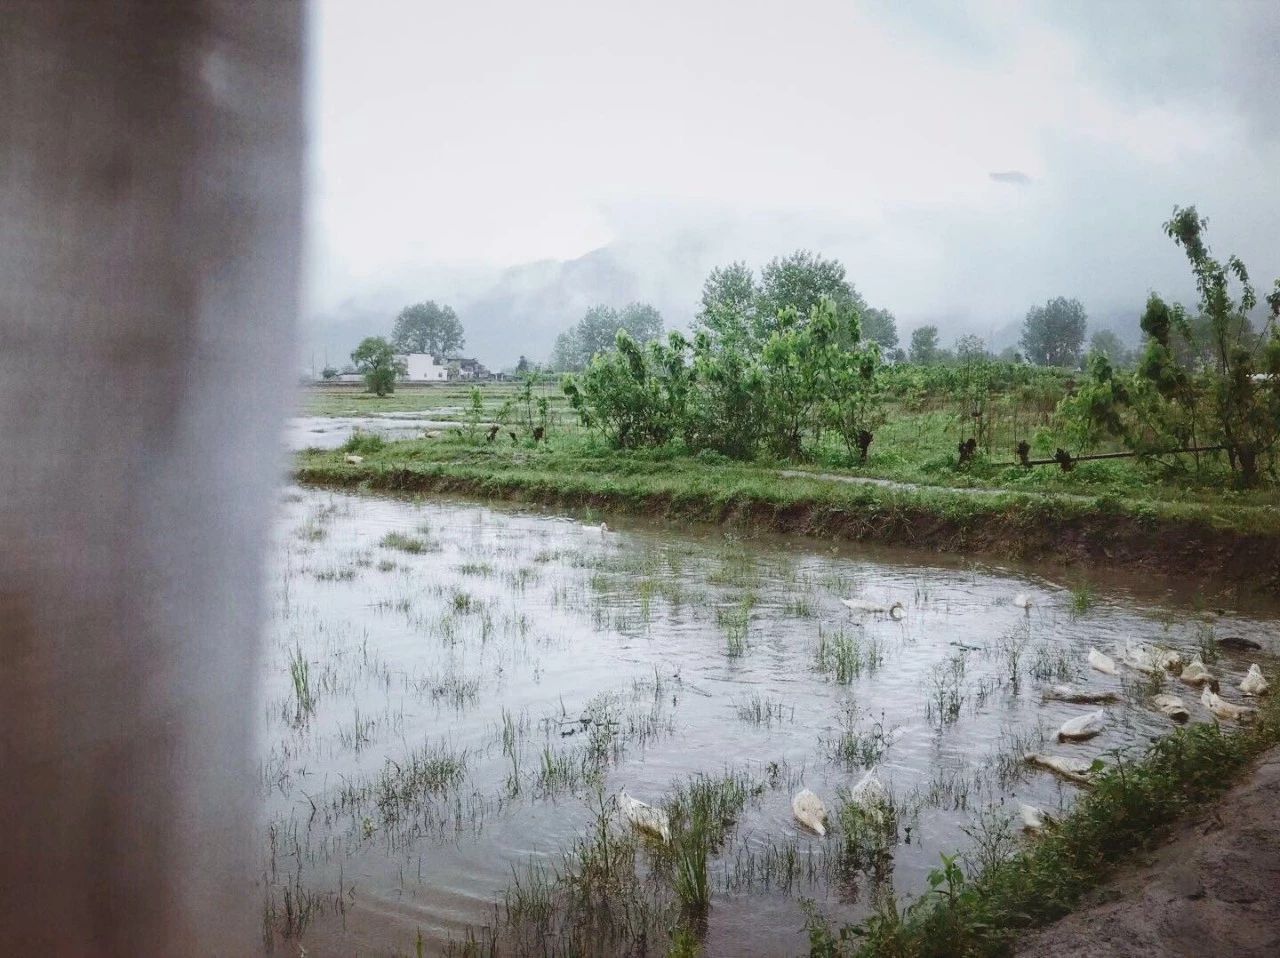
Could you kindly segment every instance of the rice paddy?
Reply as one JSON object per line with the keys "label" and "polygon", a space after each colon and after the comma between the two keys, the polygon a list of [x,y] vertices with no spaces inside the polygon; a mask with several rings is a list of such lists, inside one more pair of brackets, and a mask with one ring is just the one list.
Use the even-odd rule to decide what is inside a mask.
{"label": "rice paddy", "polygon": [[[1084,589],[1078,579],[802,540],[734,538],[721,529],[668,527],[601,517],[503,511],[473,504],[290,490],[276,539],[259,776],[266,812],[260,826],[264,948],[288,955],[538,954],[797,953],[806,950],[806,908],[836,923],[855,922],[888,894],[904,900],[922,893],[943,852],[982,861],[1008,846],[1007,823],[1022,800],[1052,811],[1071,805],[1077,787],[1025,765],[1026,751],[1057,751],[1090,760],[1144,744],[1172,726],[1146,703],[1156,684],[1147,676],[1089,673],[1084,653],[1137,639],[1206,654],[1228,697],[1249,661],[1217,647],[1215,634],[1275,642],[1268,614],[1203,612],[1205,601],[1147,577]],[[1054,731],[1085,707],[1042,699],[1047,686],[1067,682],[1116,692],[1106,732],[1089,742],[1056,747]],[[669,845],[626,827],[613,800],[621,787],[670,816]],[[872,767],[891,793],[892,815],[871,822],[849,801],[849,788]],[[831,825],[826,838],[804,830],[791,818],[790,797],[803,786],[823,796]],[[852,614],[838,601],[851,595],[904,604],[903,617]],[[1008,601],[1018,591],[1034,597],[1030,612]],[[1207,720],[1194,694],[1187,694],[1194,721]]]}

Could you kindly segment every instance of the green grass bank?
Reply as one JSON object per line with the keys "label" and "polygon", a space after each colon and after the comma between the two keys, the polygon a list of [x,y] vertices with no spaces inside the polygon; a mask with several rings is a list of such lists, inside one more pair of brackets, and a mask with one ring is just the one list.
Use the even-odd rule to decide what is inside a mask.
{"label": "green grass bank", "polygon": [[1280,511],[1273,505],[1241,504],[1230,500],[1172,499],[1104,491],[1099,494],[873,483],[853,473],[814,472],[677,455],[666,450],[619,452],[587,437],[565,437],[548,444],[494,442],[453,433],[441,438],[396,442],[358,436],[354,444],[364,461],[347,463],[344,450],[300,452],[295,459],[295,476],[300,482],[408,493],[456,493],[492,499],[631,513],[665,519],[710,522],[740,527],[1011,559],[1122,566],[1178,575],[1209,576],[1255,590],[1280,587]]}

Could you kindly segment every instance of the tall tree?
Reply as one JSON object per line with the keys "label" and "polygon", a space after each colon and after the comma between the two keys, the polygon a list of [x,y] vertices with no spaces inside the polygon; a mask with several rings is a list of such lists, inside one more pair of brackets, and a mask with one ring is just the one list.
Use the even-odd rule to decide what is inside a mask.
{"label": "tall tree", "polygon": [[755,324],[758,337],[763,340],[779,328],[779,317],[786,308],[793,307],[804,323],[814,308],[825,298],[830,299],[836,310],[837,324],[845,330],[844,339],[851,338],[848,318],[851,313],[862,314],[867,305],[846,278],[846,268],[838,261],[804,250],[799,250],[785,257],[775,257],[762,269]]}
{"label": "tall tree", "polygon": [[1020,343],[1029,362],[1044,366],[1065,366],[1074,367],[1079,364],[1087,326],[1087,317],[1083,306],[1078,300],[1059,297],[1048,301],[1044,306],[1034,306],[1027,312]]}
{"label": "tall tree", "polygon": [[940,352],[938,343],[939,335],[938,327],[934,325],[928,325],[917,328],[912,332],[909,350],[909,358],[912,363],[923,365],[930,365],[938,362],[940,358]]}
{"label": "tall tree", "polygon": [[703,285],[700,310],[697,317],[698,323],[717,336],[742,341],[754,333],[758,297],[760,292],[753,272],[744,262],[734,262],[727,266],[714,268]]}
{"label": "tall tree", "polygon": [[867,307],[861,311],[861,339],[878,343],[884,353],[889,354],[898,347],[899,339],[895,317],[889,310]]}
{"label": "tall tree", "polygon": [[396,361],[393,348],[384,337],[366,337],[351,354],[351,358],[357,369],[364,374],[368,390],[381,397],[393,392],[396,376],[404,372],[403,366]]}
{"label": "tall tree", "polygon": [[396,318],[391,338],[391,345],[394,350],[403,353],[425,353],[442,358],[461,349],[464,344],[464,329],[453,309],[447,305],[440,305],[432,300],[404,307]]}
{"label": "tall tree", "polygon": [[1110,330],[1097,330],[1090,336],[1088,352],[1092,355],[1099,354],[1105,357],[1112,368],[1120,368],[1128,365],[1132,362],[1133,354],[1116,333]]}
{"label": "tall tree", "polygon": [[575,371],[584,369],[594,356],[611,350],[615,347],[618,330],[625,330],[636,343],[643,344],[658,339],[662,333],[662,316],[652,305],[637,302],[629,304],[620,310],[601,304],[590,308],[579,322],[558,336],[555,343],[551,363],[556,370]]}

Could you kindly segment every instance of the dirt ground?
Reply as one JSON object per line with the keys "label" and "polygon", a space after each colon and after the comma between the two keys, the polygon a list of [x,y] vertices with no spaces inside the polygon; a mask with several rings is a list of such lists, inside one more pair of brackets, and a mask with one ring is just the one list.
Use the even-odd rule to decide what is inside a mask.
{"label": "dirt ground", "polygon": [[1184,826],[1174,840],[1105,886],[1080,910],[1025,940],[1017,953],[1024,958],[1060,958],[1065,955],[1140,958],[1147,956],[1280,956],[1280,747],[1265,753],[1251,778],[1234,788],[1219,803]]}

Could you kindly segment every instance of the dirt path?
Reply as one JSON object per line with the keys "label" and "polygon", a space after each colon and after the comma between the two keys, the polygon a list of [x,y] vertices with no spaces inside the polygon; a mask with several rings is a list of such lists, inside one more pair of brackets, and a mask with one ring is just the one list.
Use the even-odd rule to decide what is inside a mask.
{"label": "dirt path", "polygon": [[1280,956],[1280,747],[1265,754],[1250,780],[1234,788],[1221,802],[1183,827],[1173,841],[1104,887],[1084,908],[1027,939],[1017,953],[1024,958],[1060,958],[1064,955],[1140,958],[1147,956]]}

